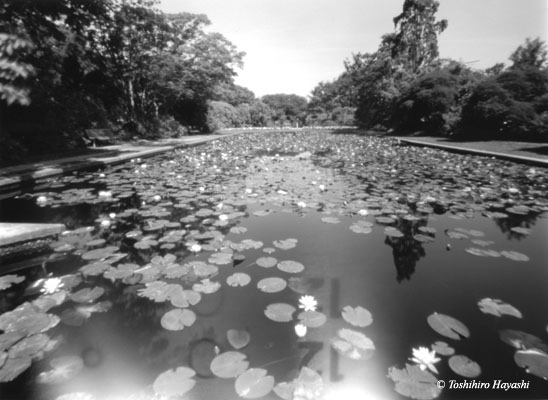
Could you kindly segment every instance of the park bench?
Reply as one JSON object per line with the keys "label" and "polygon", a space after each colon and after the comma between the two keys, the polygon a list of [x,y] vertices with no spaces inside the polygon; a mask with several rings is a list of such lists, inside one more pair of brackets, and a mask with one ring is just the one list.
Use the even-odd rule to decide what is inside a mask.
{"label": "park bench", "polygon": [[83,132],[85,133],[84,139],[87,144],[92,144],[94,148],[99,144],[106,144],[114,142],[114,131],[111,129],[87,129]]}

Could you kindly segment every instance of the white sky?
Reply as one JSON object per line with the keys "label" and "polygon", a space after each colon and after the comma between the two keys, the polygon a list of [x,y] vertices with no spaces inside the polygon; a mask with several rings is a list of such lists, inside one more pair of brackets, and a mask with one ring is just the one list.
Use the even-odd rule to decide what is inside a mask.
{"label": "white sky", "polygon": [[[333,80],[344,70],[343,61],[358,52],[372,52],[376,50],[382,35],[393,31],[392,19],[402,11],[403,0],[161,0],[160,9],[167,13],[185,12],[206,14],[212,23],[209,30],[221,33],[242,51],[246,52],[243,68],[236,79],[236,83],[250,89],[258,96],[277,93],[294,93],[305,97],[320,81]],[[438,19],[446,18],[449,23],[447,30],[439,37],[440,56],[471,62],[473,67],[482,68],[491,66],[497,62],[508,62],[508,56],[528,37],[538,37],[547,42],[548,30],[548,0],[438,0],[440,4],[438,12]]]}

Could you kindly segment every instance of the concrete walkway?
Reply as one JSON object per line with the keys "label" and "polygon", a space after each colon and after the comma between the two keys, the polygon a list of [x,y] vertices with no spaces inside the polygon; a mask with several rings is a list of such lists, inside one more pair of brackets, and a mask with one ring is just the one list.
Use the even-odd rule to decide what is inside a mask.
{"label": "concrete walkway", "polygon": [[409,137],[396,137],[401,143],[411,145],[435,148],[452,152],[479,155],[489,157],[493,157],[521,163],[540,166],[548,168],[548,154],[548,144],[525,142],[497,141],[477,141],[463,142],[451,141],[447,139],[438,137]]}
{"label": "concrete walkway", "polygon": [[31,190],[36,185],[50,178],[76,171],[104,167],[109,165],[120,164],[132,159],[149,157],[179,148],[193,146],[217,139],[227,135],[201,135],[172,139],[164,139],[156,141],[140,141],[136,143],[130,143],[93,148],[94,153],[20,165],[0,169],[0,199],[12,196],[24,190]]}

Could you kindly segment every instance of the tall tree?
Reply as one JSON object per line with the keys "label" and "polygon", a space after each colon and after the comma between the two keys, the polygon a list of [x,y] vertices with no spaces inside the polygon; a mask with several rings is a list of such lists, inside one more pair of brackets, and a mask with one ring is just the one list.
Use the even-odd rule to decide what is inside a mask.
{"label": "tall tree", "polygon": [[392,57],[409,69],[413,72],[416,72],[431,64],[439,55],[437,39],[438,35],[444,31],[447,27],[447,20],[436,21],[436,13],[439,6],[439,2],[434,0],[405,0],[402,13],[394,18],[396,33],[392,38],[391,49],[392,47]]}
{"label": "tall tree", "polygon": [[546,45],[539,37],[533,39],[527,38],[524,44],[520,45],[511,55],[509,58],[513,63],[511,68],[534,68],[539,69],[546,67],[547,55],[548,55]]}

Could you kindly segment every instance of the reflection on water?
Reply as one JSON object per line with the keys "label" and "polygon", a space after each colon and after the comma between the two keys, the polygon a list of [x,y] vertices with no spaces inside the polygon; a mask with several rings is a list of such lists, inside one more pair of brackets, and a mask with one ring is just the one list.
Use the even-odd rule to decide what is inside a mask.
{"label": "reflection on water", "polygon": [[[62,237],[48,256],[31,268],[11,272],[26,278],[1,290],[0,314],[5,314],[24,303],[40,300],[45,313],[61,318],[59,323],[44,331],[49,341],[40,348],[35,342],[15,353],[5,333],[0,335],[0,377],[5,349],[13,358],[32,359],[32,365],[10,382],[0,383],[0,399],[56,400],[60,395],[77,392],[88,393],[99,399],[154,399],[154,383],[164,371],[182,366],[192,368],[194,385],[182,399],[239,399],[234,378],[219,378],[209,366],[216,357],[231,351],[243,354],[251,369],[261,369],[277,383],[297,381],[305,366],[317,372],[324,384],[323,399],[401,399],[387,375],[390,367],[404,368],[414,349],[441,340],[482,366],[481,380],[531,381],[530,390],[526,392],[442,392],[439,398],[539,398],[548,393],[548,383],[518,367],[513,360],[515,349],[498,339],[501,328],[522,331],[546,340],[548,301],[545,240],[548,227],[545,207],[532,201],[508,212],[515,202],[516,190],[509,190],[501,200],[491,195],[492,205],[480,205],[485,185],[498,185],[505,175],[470,180],[449,169],[454,163],[469,174],[483,161],[447,157],[427,149],[423,153],[361,138],[341,138],[342,143],[323,143],[316,153],[303,154],[303,136],[293,135],[253,142],[244,149],[234,141],[178,153],[180,165],[165,156],[102,176],[94,173],[76,183],[69,179],[47,194],[53,203],[40,209],[32,199],[13,199],[0,203],[0,217],[20,221],[62,221],[75,231]],[[468,339],[454,340],[440,335],[427,324],[427,317],[436,311],[462,321],[472,333]],[[478,302],[483,298],[500,299],[519,309],[524,318],[487,315],[478,310]],[[32,283],[51,277],[60,277],[64,286],[48,301]],[[262,256],[304,264],[304,271],[256,262]],[[192,311],[194,320],[164,322],[165,313],[178,308]],[[303,315],[299,300],[303,295],[314,296],[318,314]],[[461,379],[443,357],[437,365],[440,379]],[[373,321],[342,314],[344,308],[368,310]],[[274,276],[285,285],[259,290],[257,282]],[[291,316],[264,314],[267,307],[282,303]],[[88,195],[99,190],[112,192],[111,199]],[[424,169],[416,187],[406,182]],[[55,371],[56,380],[44,381],[44,372]],[[102,288],[98,298],[81,289]],[[227,336],[230,329],[242,335],[235,341]],[[241,279],[230,285],[226,279],[238,273]],[[285,398],[270,390],[265,399]],[[433,156],[439,169],[424,165]],[[159,282],[167,284],[154,292],[150,285]],[[259,157],[248,149],[266,148]],[[305,331],[295,329],[296,324],[308,324]],[[182,323],[180,331],[164,328]],[[413,168],[406,166],[406,157],[411,157]],[[345,171],[332,169],[344,163]],[[190,301],[199,291],[199,302]],[[299,398],[293,390],[287,398]],[[92,224],[95,229],[77,229]],[[306,383],[312,387],[314,374]]]}

